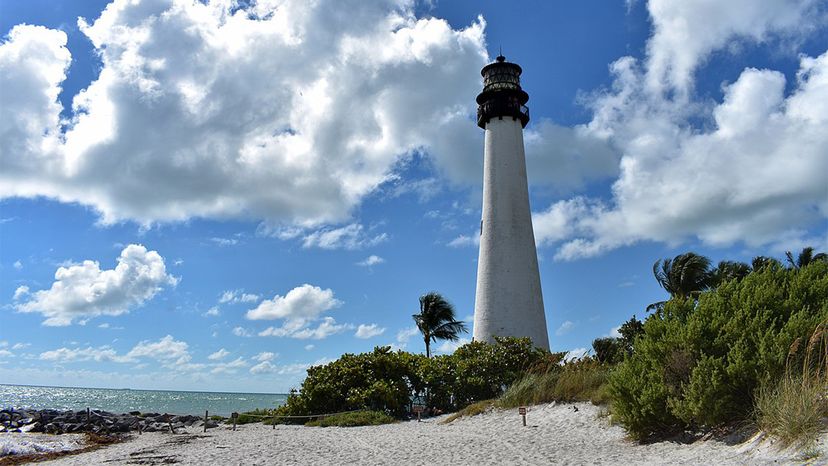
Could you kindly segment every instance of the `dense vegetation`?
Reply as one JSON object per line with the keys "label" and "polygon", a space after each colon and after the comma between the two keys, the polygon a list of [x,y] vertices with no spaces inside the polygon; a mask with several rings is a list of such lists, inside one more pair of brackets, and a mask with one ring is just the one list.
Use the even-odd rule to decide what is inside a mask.
{"label": "dense vegetation", "polygon": [[[643,323],[643,333],[635,339],[633,350],[609,376],[609,390],[613,413],[635,438],[642,438],[687,429],[695,429],[751,420],[756,410],[757,395],[763,390],[774,390],[786,376],[799,380],[826,364],[825,357],[807,357],[815,353],[815,345],[825,344],[820,335],[820,325],[828,320],[828,262],[822,259],[799,264],[791,258],[791,267],[786,268],[776,261],[764,261],[760,267],[716,283],[716,271],[700,268],[700,275],[708,280],[693,281],[696,290],[676,292],[670,300],[654,306],[655,312]],[[817,398],[809,400],[816,406],[816,417],[827,414],[825,397],[816,388]],[[784,409],[793,412],[793,405]]]}
{"label": "dense vegetation", "polygon": [[383,411],[396,417],[403,417],[410,411],[412,400],[423,399],[431,410],[453,411],[475,402],[497,397],[529,368],[552,356],[548,352],[535,348],[527,338],[498,338],[496,344],[473,342],[461,347],[451,355],[442,355],[430,358],[401,351],[394,352],[388,347],[377,347],[372,352],[359,354],[346,354],[334,362],[310,368],[300,391],[289,394],[286,404],[277,410],[280,416],[298,416],[343,412],[363,409]]}
{"label": "dense vegetation", "polygon": [[[533,347],[528,339],[498,338],[496,344],[474,342],[461,346],[452,354],[433,357],[376,347],[371,353],[347,354],[329,364],[310,368],[300,391],[294,391],[274,414],[296,416],[363,410],[379,411],[400,419],[410,413],[413,399],[425,403],[432,412],[459,411],[458,415],[474,415],[493,407],[504,408],[554,401],[587,401],[609,405],[613,416],[634,438],[643,439],[677,432],[753,422],[788,443],[812,439],[827,426],[828,401],[828,257],[807,247],[797,256],[787,253],[787,266],[775,259],[759,256],[750,263],[723,261],[714,267],[708,258],[691,253],[655,262],[652,272],[671,298],[649,305],[643,323],[634,316],[619,328],[620,337],[597,338],[593,343],[594,355],[563,362],[563,353],[552,353]],[[453,310],[438,294],[430,293],[421,298],[421,313],[415,316],[427,347],[435,338],[434,330],[447,323],[451,328],[439,338],[454,339],[463,328],[454,324]]]}

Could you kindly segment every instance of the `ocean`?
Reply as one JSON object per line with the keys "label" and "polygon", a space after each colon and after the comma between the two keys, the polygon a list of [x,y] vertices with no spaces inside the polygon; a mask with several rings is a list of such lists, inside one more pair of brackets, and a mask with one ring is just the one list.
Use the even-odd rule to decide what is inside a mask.
{"label": "ocean", "polygon": [[206,409],[213,415],[229,416],[233,412],[241,412],[264,408],[272,408],[282,405],[287,398],[285,394],[203,392],[117,389],[54,387],[14,385],[0,385],[0,409],[44,409],[73,410],[98,409],[115,413],[126,413],[132,411],[202,415]]}

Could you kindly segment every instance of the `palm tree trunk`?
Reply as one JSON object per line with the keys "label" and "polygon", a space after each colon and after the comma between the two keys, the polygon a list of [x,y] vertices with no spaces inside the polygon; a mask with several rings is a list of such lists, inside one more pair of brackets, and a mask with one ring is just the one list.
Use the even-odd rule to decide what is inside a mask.
{"label": "palm tree trunk", "polygon": [[426,337],[428,338],[425,338],[425,344],[427,356],[430,360],[430,338]]}

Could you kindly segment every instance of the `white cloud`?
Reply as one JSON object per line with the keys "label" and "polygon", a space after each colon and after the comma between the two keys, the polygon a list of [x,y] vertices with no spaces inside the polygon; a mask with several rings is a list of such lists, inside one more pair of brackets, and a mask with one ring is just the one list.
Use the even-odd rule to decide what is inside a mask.
{"label": "white cloud", "polygon": [[30,290],[28,286],[19,286],[15,291],[13,297],[14,300],[17,301],[30,293]]}
{"label": "white cloud", "polygon": [[242,357],[240,357],[230,362],[214,364],[210,372],[212,374],[226,373],[231,374],[236,373],[240,369],[246,367],[249,365]]}
{"label": "white cloud", "polygon": [[115,350],[107,345],[95,348],[91,347],[83,348],[64,348],[42,352],[39,356],[39,360],[58,362],[77,362],[90,361],[101,362],[105,361],[120,362],[129,362],[135,359],[123,356],[119,356]]}
{"label": "white cloud", "polygon": [[253,374],[269,373],[277,370],[277,366],[273,364],[269,361],[265,360],[255,365],[250,368],[250,373]]}
{"label": "white cloud", "polygon": [[254,374],[271,373],[279,375],[292,375],[304,373],[309,367],[330,362],[330,360],[324,358],[311,363],[298,363],[281,366],[273,364],[269,361],[264,361],[250,368],[250,373]]}
{"label": "white cloud", "polygon": [[270,361],[274,359],[277,355],[276,353],[270,352],[260,352],[251,359],[262,362],[269,361]]}
{"label": "white cloud", "polygon": [[214,317],[220,315],[220,311],[219,311],[218,307],[215,306],[208,309],[205,313],[201,314],[205,317]]}
{"label": "white cloud", "polygon": [[0,349],[0,358],[8,357],[12,357],[14,356],[12,352],[8,350],[4,349]]}
{"label": "white cloud", "polygon": [[201,217],[256,217],[278,224],[316,225],[348,221],[356,204],[391,178],[413,151],[426,148],[449,173],[457,153],[481,136],[469,118],[480,83],[476,72],[486,61],[483,18],[463,30],[454,30],[445,19],[416,17],[414,2],[393,0],[376,2],[172,2],[112,2],[92,24],[80,19],[79,26],[101,58],[101,70],[95,81],[75,96],[65,130],[61,130],[59,94],[71,57],[64,32],[31,26],[15,26],[0,48],[0,85],[5,95],[2,108],[0,196],[45,197],[92,206],[105,224],[131,218],[143,224]]}
{"label": "white cloud", "polygon": [[326,228],[318,230],[304,236],[303,241],[303,247],[308,248],[317,247],[323,249],[341,249],[354,250],[374,246],[388,240],[388,235],[384,233],[374,235],[367,233],[362,225],[354,223],[340,228]]}
{"label": "white cloud", "polygon": [[282,327],[269,327],[258,334],[260,336],[290,337],[300,339],[323,339],[335,334],[343,332],[354,328],[353,324],[337,324],[334,318],[330,317],[324,317],[319,325],[315,328],[311,328],[307,319],[288,319]]}
{"label": "white cloud", "polygon": [[817,2],[774,0],[760,4],[744,0],[729,2],[669,2],[655,0],[648,3],[654,26],[643,63],[626,56],[611,64],[614,81],[611,91],[594,93],[587,101],[594,115],[583,130],[608,142],[620,152],[619,170],[610,199],[577,197],[555,203],[548,210],[534,215],[538,243],[558,244],[555,259],[570,260],[599,255],[617,248],[647,240],[674,244],[698,240],[714,247],[742,243],[749,247],[769,246],[773,250],[781,248],[780,244],[803,244],[828,217],[828,187],[824,179],[828,169],[828,132],[823,131],[828,120],[828,51],[817,57],[801,55],[795,83],[788,83],[782,72],[746,67],[733,82],[724,84],[721,102],[694,101],[695,75],[711,54],[744,43],[772,43],[803,37],[812,31],[821,16],[812,14]]}
{"label": "white cloud", "polygon": [[232,238],[227,238],[213,237],[209,240],[217,245],[221,247],[233,246],[239,243],[238,239]]}
{"label": "white cloud", "polygon": [[386,329],[378,326],[377,324],[372,324],[368,325],[364,324],[360,324],[357,329],[355,335],[357,338],[366,339],[383,334]]}
{"label": "white cloud", "polygon": [[[75,319],[83,321],[96,316],[105,315],[115,316],[123,314],[153,298],[165,285],[175,286],[178,280],[166,272],[164,260],[156,251],[149,251],[142,245],[131,244],[124,248],[117,259],[118,263],[114,269],[101,270],[99,262],[87,260],[82,263],[58,268],[55,274],[55,280],[50,289],[38,291],[30,294],[30,300],[17,304],[16,309],[21,312],[39,312],[47,318],[42,324],[49,326],[69,326]],[[19,287],[15,294],[19,299],[22,295]]]}
{"label": "white cloud", "polygon": [[614,338],[621,338],[622,336],[619,331],[622,325],[618,325],[620,326],[613,327],[610,331],[607,336]]}
{"label": "white cloud", "polygon": [[228,303],[232,304],[239,303],[249,303],[256,302],[260,299],[259,295],[248,293],[244,293],[244,290],[228,290],[223,292],[223,293],[219,300],[219,304],[224,304]]}
{"label": "white cloud", "polygon": [[308,320],[316,318],[324,312],[340,306],[342,302],[336,299],[331,289],[324,289],[308,284],[304,284],[291,290],[284,296],[277,295],[272,299],[262,301],[255,309],[249,310],[246,314],[246,318],[251,320],[298,319]]}
{"label": "white cloud", "polygon": [[110,325],[109,323],[103,323],[98,325],[98,328],[107,329],[111,326]]}
{"label": "white cloud", "polygon": [[580,359],[588,355],[589,350],[585,348],[575,348],[575,349],[568,351],[564,357],[564,361],[571,361],[575,360]]}
{"label": "white cloud", "polygon": [[24,349],[32,345],[30,344],[32,343],[17,343],[13,345],[12,348],[14,350]]}
{"label": "white cloud", "polygon": [[556,336],[560,336],[570,332],[576,325],[576,324],[571,321],[567,320],[562,323],[555,332]]}
{"label": "white cloud", "polygon": [[396,339],[396,344],[392,344],[393,349],[405,349],[409,341],[412,337],[420,335],[420,332],[416,325],[402,329],[397,332]]}
{"label": "white cloud", "polygon": [[248,330],[242,327],[238,326],[233,328],[232,333],[235,335],[239,337],[250,337],[253,335]]}
{"label": "white cloud", "polygon": [[437,353],[449,354],[454,352],[459,347],[471,342],[470,338],[461,338],[457,341],[450,341],[446,340],[436,348]]}
{"label": "white cloud", "polygon": [[447,245],[450,247],[458,248],[463,247],[479,246],[480,240],[480,236],[479,231],[474,234],[470,235],[466,235],[462,234],[450,241]]}
{"label": "white cloud", "polygon": [[16,260],[13,264],[13,267],[18,270],[21,270],[23,267],[23,265],[21,261],[20,260]]}
{"label": "white cloud", "polygon": [[361,261],[356,263],[356,265],[364,267],[369,267],[380,264],[384,263],[386,261],[383,258],[375,255],[370,255],[365,259]]}
{"label": "white cloud", "polygon": [[221,348],[221,349],[209,355],[208,358],[210,360],[219,360],[223,359],[228,355],[231,353],[223,348]]}
{"label": "white cloud", "polygon": [[310,351],[314,349],[315,347],[315,345],[311,344],[307,344],[309,345],[305,345],[304,349],[308,351]]}
{"label": "white cloud", "polygon": [[171,335],[167,335],[156,342],[145,340],[140,342],[129,351],[126,355],[127,358],[134,359],[142,357],[146,357],[162,361],[169,361],[174,360],[178,363],[182,364],[188,362],[191,358],[188,349],[187,342],[175,340]]}

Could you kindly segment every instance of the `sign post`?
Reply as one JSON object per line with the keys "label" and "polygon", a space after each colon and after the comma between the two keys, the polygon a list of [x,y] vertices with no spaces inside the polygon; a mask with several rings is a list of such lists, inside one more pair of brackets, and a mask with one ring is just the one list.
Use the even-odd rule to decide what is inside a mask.
{"label": "sign post", "polygon": [[239,413],[237,412],[233,412],[231,415],[231,416],[233,423],[233,431],[237,430],[236,429],[237,420],[239,416]]}
{"label": "sign post", "polygon": [[417,415],[418,422],[421,422],[421,414],[424,410],[424,405],[420,404],[414,404],[412,407],[413,410]]}
{"label": "sign post", "polygon": [[526,414],[527,410],[526,407],[519,407],[519,413],[522,417],[522,424],[525,428],[526,424]]}

